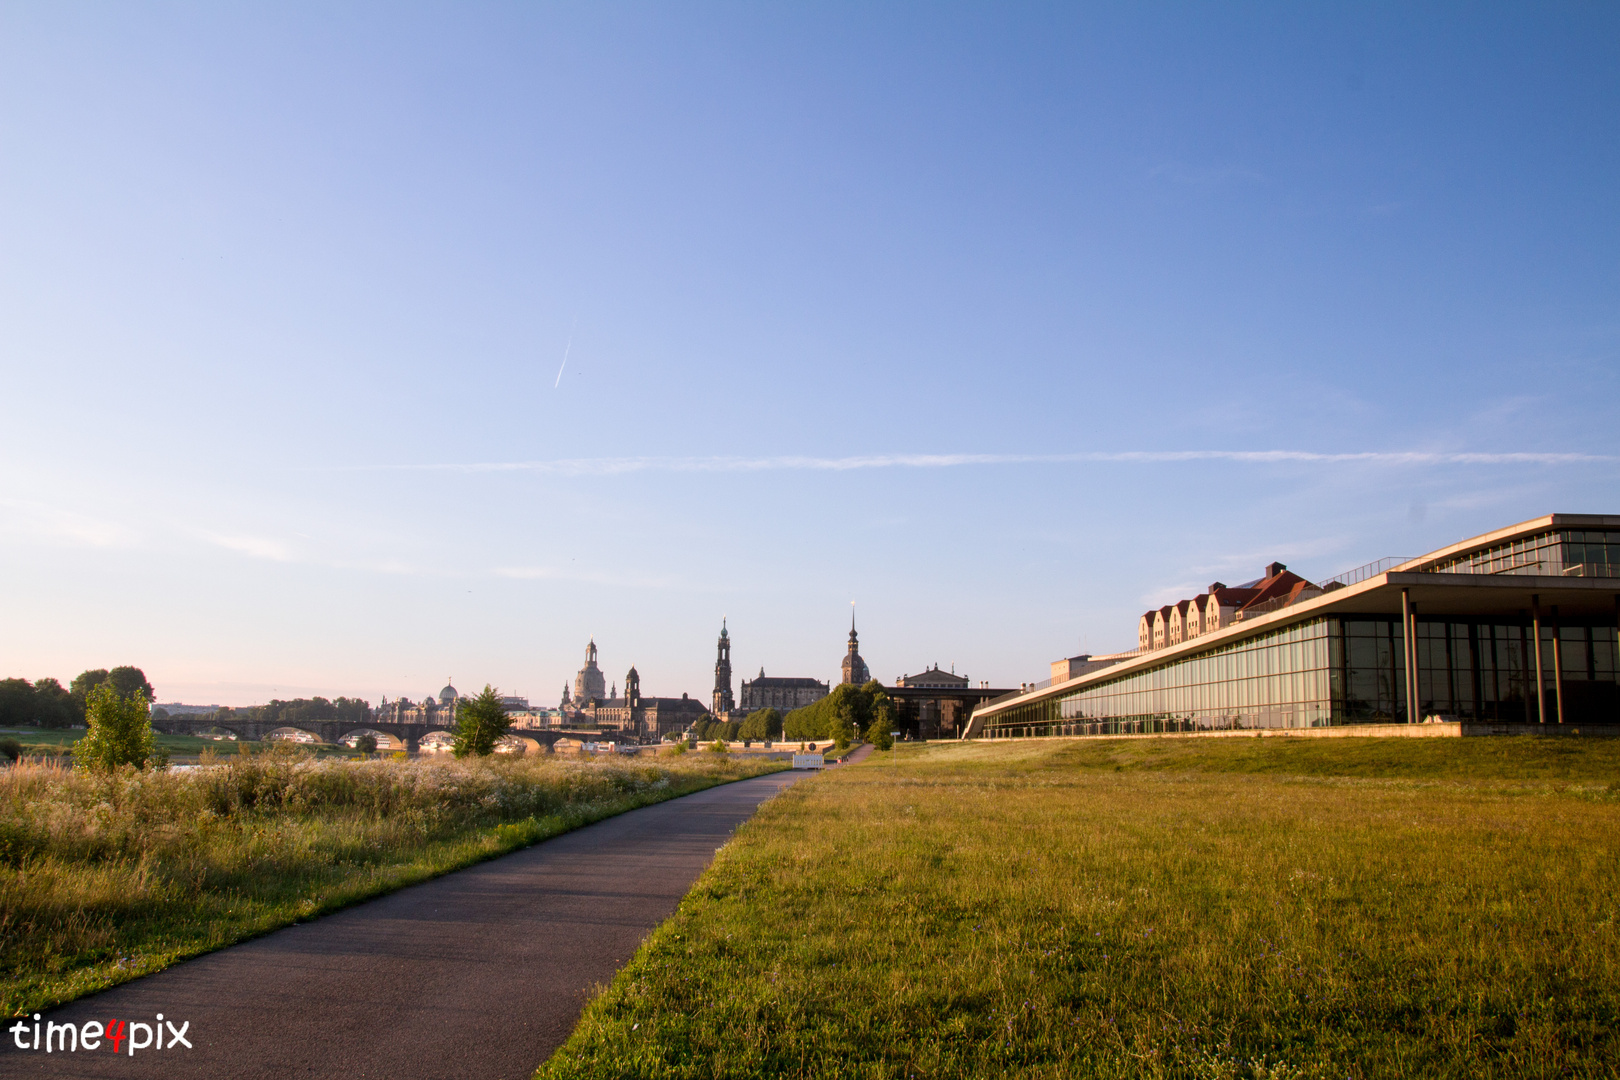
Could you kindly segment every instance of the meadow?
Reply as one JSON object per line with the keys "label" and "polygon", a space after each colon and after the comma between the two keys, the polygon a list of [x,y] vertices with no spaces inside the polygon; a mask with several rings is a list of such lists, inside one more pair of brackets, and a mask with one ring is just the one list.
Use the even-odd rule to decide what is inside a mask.
{"label": "meadow", "polygon": [[293,744],[279,744],[271,750],[205,757],[203,769],[96,772],[36,761],[0,769],[0,1016],[22,1015],[162,968],[174,962],[498,855],[619,812],[783,767],[779,762],[698,753],[646,763],[633,759],[567,761],[545,756],[501,760],[351,761],[320,759]]}
{"label": "meadow", "polygon": [[1614,1077],[1620,1069],[1620,741],[1565,739],[1185,739],[1135,738],[909,746],[798,784],[767,804],[724,848],[678,910],[588,1007],[571,1040],[538,1071],[539,1078],[834,1077]]}

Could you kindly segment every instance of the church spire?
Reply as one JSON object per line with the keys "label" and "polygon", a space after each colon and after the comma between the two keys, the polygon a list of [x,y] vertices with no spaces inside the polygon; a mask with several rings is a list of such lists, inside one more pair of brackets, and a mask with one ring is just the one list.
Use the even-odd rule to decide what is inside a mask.
{"label": "church spire", "polygon": [[854,613],[854,601],[851,601],[851,627],[846,655],[841,664],[842,682],[847,684],[862,685],[870,680],[870,671],[858,651],[858,634],[856,629]]}
{"label": "church spire", "polygon": [[725,616],[723,616],[722,630],[717,643],[717,660],[715,666],[715,681],[711,701],[711,710],[716,716],[732,712],[735,706],[732,690],[732,675],[730,658],[731,644]]}

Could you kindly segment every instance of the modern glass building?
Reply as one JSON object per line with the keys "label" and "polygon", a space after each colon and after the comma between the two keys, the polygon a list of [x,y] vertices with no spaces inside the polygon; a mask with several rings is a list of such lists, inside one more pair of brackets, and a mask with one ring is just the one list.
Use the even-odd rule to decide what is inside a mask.
{"label": "modern glass building", "polygon": [[963,737],[1156,733],[1431,722],[1491,725],[1544,724],[1620,724],[1620,516],[1554,514],[1493,532],[1411,560],[1383,560],[1324,583],[1322,593],[1239,619],[1234,625],[1171,646],[1123,655],[1119,662],[1072,679],[1003,696],[975,709]]}

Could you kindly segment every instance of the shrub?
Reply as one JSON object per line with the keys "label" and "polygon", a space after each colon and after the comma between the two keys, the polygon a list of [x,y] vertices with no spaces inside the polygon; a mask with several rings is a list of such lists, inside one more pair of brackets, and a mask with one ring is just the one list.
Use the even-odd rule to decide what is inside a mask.
{"label": "shrub", "polygon": [[726,743],[717,738],[711,745],[707,748],[709,752],[721,754],[727,753],[728,749]]}
{"label": "shrub", "polygon": [[129,696],[121,695],[109,679],[92,688],[86,698],[87,735],[72,745],[75,763],[94,770],[110,770],[129,764],[143,769],[150,764],[166,764],[166,757],[155,752],[153,735],[145,693],[138,689]]}
{"label": "shrub", "polygon": [[375,736],[367,733],[356,738],[355,748],[363,753],[370,754],[375,752],[377,748],[377,742]]}
{"label": "shrub", "polygon": [[688,743],[683,739],[674,743],[670,751],[673,755],[680,755],[688,752]]}
{"label": "shrub", "polygon": [[0,756],[11,762],[15,762],[20,758],[22,750],[21,744],[13,737],[0,738]]}

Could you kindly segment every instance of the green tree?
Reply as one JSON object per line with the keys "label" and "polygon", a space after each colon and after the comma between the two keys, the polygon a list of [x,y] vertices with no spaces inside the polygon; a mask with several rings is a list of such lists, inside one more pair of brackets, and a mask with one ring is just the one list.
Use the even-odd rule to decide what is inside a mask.
{"label": "green tree", "polygon": [[511,720],[501,703],[499,692],[487,684],[476,697],[459,699],[457,706],[457,726],[453,747],[454,757],[487,756],[492,753],[496,742],[509,730]]}
{"label": "green tree", "polygon": [[865,740],[881,751],[892,750],[893,740],[887,720],[874,719],[865,733]]}
{"label": "green tree", "polygon": [[865,732],[865,739],[881,751],[891,750],[893,745],[894,711],[892,700],[879,689],[872,696],[870,708],[870,720]]}
{"label": "green tree", "polygon": [[70,683],[69,691],[76,719],[84,718],[90,694],[94,689],[104,683],[110,682],[117,693],[127,698],[138,691],[148,703],[155,699],[155,692],[140,668],[126,665],[110,669],[94,669],[84,671]]}
{"label": "green tree", "polygon": [[857,718],[857,709],[854,701],[847,699],[839,710],[832,730],[829,734],[835,740],[835,749],[840,752],[848,749],[855,735]]}
{"label": "green tree", "polygon": [[737,737],[743,740],[760,742],[778,738],[782,735],[782,717],[775,708],[766,708],[749,714],[741,723]]}
{"label": "green tree", "polygon": [[41,726],[60,728],[69,727],[79,719],[69,691],[53,678],[43,678],[35,681],[34,686],[37,713]]}
{"label": "green tree", "polygon": [[355,749],[368,755],[375,752],[377,748],[377,742],[376,737],[368,733],[360,736],[356,739],[355,745]]}
{"label": "green tree", "polygon": [[153,731],[150,722],[148,701],[140,690],[129,696],[119,694],[110,680],[103,680],[89,691],[86,703],[87,734],[73,745],[73,755],[76,763],[91,769],[108,770],[124,765],[132,765],[143,768],[150,764],[164,764],[164,757],[155,752]]}
{"label": "green tree", "polygon": [[20,678],[8,678],[0,681],[0,724],[7,726],[31,726],[35,725],[36,703],[35,691],[27,680]]}
{"label": "green tree", "polygon": [[891,709],[891,725],[893,703],[875,679],[860,686],[842,684],[834,688],[828,696],[813,704],[790,712],[783,720],[783,734],[789,740],[810,740],[836,738],[847,723],[849,738],[870,727],[877,710]]}

